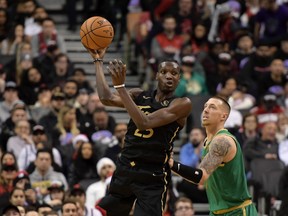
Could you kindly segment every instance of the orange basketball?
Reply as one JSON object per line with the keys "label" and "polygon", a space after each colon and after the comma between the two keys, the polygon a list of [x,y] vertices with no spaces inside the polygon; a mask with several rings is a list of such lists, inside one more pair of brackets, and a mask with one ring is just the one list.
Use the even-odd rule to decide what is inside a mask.
{"label": "orange basketball", "polygon": [[114,31],[112,26],[110,22],[106,19],[102,17],[98,16],[94,16],[87,19],[81,26],[80,31],[80,35],[81,41],[85,48],[86,47],[95,50],[102,49],[108,47],[111,43],[113,39],[114,35]]}

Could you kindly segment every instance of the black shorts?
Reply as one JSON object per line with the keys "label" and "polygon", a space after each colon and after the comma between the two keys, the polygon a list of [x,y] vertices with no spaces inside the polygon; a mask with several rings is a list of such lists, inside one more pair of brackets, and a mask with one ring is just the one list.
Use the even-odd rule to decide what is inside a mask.
{"label": "black shorts", "polygon": [[164,168],[153,168],[153,166],[149,166],[143,167],[143,163],[141,166],[131,166],[129,164],[118,161],[117,166],[112,178],[109,189],[108,195],[103,198],[99,204],[99,206],[107,211],[107,216],[128,216],[131,209],[136,199],[134,211],[134,216],[162,216],[162,213],[165,206],[168,184],[170,183],[171,176],[170,169]]}

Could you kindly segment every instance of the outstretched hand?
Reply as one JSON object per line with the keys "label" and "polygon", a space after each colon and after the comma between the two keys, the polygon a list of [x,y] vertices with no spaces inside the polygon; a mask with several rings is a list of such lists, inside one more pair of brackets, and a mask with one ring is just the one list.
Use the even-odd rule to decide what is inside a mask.
{"label": "outstretched hand", "polygon": [[93,59],[103,59],[105,54],[108,47],[104,48],[105,49],[94,50],[87,47],[86,48],[87,50],[90,54]]}
{"label": "outstretched hand", "polygon": [[110,74],[112,78],[113,85],[116,86],[121,85],[125,83],[126,75],[126,64],[125,64],[120,60],[114,59],[114,60],[109,62],[109,66],[107,66],[107,69]]}

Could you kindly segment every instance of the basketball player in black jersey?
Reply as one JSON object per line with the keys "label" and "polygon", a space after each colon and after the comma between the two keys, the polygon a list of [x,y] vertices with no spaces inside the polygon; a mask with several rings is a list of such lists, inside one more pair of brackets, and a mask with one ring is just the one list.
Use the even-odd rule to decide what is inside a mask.
{"label": "basketball player in black jersey", "polygon": [[103,198],[99,204],[100,207],[106,210],[108,216],[128,216],[128,215],[136,199],[134,215],[139,216],[161,216],[165,205],[167,187],[171,178],[168,162],[173,146],[173,142],[178,132],[182,129],[186,122],[186,118],[190,114],[192,106],[190,99],[186,98],[176,98],[172,95],[178,84],[180,77],[180,68],[177,62],[171,61],[165,61],[159,64],[156,78],[158,82],[157,90],[151,91],[144,91],[141,89],[132,89],[128,90],[125,88],[126,66],[121,60],[116,60],[109,62],[107,69],[111,76],[114,87],[116,91],[112,93],[105,79],[103,68],[103,60],[106,49],[96,51],[88,50],[94,60],[96,72],[96,80],[97,90],[102,103],[107,106],[125,107],[131,118],[128,126],[128,130],[125,137],[125,144],[117,163],[117,168],[113,175],[110,186],[108,195]]}

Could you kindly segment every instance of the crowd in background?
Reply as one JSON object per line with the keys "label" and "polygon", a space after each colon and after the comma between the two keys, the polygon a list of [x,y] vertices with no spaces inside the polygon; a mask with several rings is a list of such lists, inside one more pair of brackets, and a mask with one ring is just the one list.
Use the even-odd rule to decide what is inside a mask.
{"label": "crowd in background", "polygon": [[[127,124],[116,119],[106,110],[88,79],[86,71],[75,66],[67,54],[64,38],[57,31],[57,25],[38,0],[0,0],[0,147],[0,207],[4,212],[15,211],[22,215],[106,215],[96,207],[97,203],[105,194],[119,154],[124,143],[124,137],[127,130]],[[117,30],[117,48],[122,51],[121,45],[128,34],[130,43],[136,44],[133,53],[137,62],[128,62],[129,68],[133,75],[141,75],[138,70],[140,63],[147,76],[153,78],[157,70],[157,64],[165,59],[174,59],[181,64],[181,79],[174,95],[181,97],[188,96],[195,103],[216,94],[226,99],[231,106],[231,114],[225,126],[239,139],[246,162],[247,182],[256,178],[253,169],[255,159],[278,162],[283,165],[279,179],[274,181],[278,189],[278,194],[269,194],[268,206],[274,206],[276,200],[283,201],[278,215],[287,215],[288,187],[287,183],[288,173],[288,36],[287,30],[288,18],[288,2],[284,0],[150,0],[100,1],[84,0],[83,20],[92,15],[100,15],[106,17],[114,26],[121,25]],[[206,203],[207,199],[204,187],[190,184],[184,181],[177,181],[170,187],[164,216],[182,215],[186,212],[191,215],[195,213],[192,203]],[[195,115],[188,118],[183,144],[180,149],[179,157],[181,162],[187,165],[197,167],[200,161],[205,135],[199,126],[195,124]],[[77,25],[75,13],[76,1],[68,0],[65,6],[68,19],[68,30],[75,31]],[[131,18],[134,22],[137,14],[136,25],[130,29]],[[94,4],[95,8],[87,7]]]}

